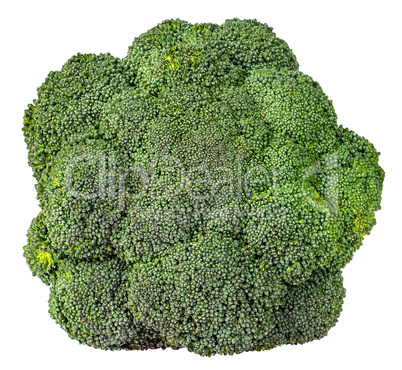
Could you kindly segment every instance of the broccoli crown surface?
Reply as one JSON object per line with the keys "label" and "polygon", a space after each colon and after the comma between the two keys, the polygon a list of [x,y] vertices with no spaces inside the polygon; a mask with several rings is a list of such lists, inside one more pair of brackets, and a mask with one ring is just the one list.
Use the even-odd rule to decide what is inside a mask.
{"label": "broccoli crown surface", "polygon": [[299,71],[295,56],[284,41],[276,37],[271,28],[254,20],[231,19],[222,24],[192,24],[179,20],[167,20],[136,38],[123,60],[107,54],[78,54],[67,61],[60,71],[50,73],[38,90],[38,96],[25,112],[23,129],[41,210],[29,229],[24,254],[31,271],[50,287],[50,316],[73,338],[84,344],[103,349],[185,348],[203,356],[269,349],[279,345],[302,343],[323,337],[338,320],[345,294],[341,272],[375,224],[374,211],[379,210],[384,172],[378,164],[379,154],[370,142],[338,124],[332,103],[313,79]]}

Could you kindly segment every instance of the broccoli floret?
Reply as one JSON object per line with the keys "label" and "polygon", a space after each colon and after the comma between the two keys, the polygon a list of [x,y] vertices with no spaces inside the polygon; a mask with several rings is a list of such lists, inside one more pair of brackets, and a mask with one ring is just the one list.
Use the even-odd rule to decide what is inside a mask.
{"label": "broccoli floret", "polygon": [[276,37],[271,28],[254,20],[231,19],[222,24],[192,24],[179,20],[166,20],[134,40],[125,58],[119,59],[107,54],[79,54],[71,58],[59,72],[51,72],[25,113],[23,130],[28,149],[28,160],[37,181],[36,190],[42,212],[32,221],[24,254],[31,271],[50,287],[50,315],[69,335],[81,343],[104,349],[184,348],[204,356],[270,349],[279,345],[303,343],[324,337],[339,318],[345,293],[341,272],[375,224],[375,213],[380,207],[384,170],[378,165],[379,153],[370,142],[338,124],[333,105],[316,81],[299,71],[295,56],[284,41]]}
{"label": "broccoli floret", "polygon": [[128,303],[125,277],[126,273],[126,267],[124,262],[114,258],[104,261],[78,262],[67,260],[61,264],[56,273],[56,278],[50,289],[49,303],[51,316],[71,337],[91,346],[104,349],[142,349],[163,347],[163,343],[155,331],[146,331],[140,322],[135,322]]}

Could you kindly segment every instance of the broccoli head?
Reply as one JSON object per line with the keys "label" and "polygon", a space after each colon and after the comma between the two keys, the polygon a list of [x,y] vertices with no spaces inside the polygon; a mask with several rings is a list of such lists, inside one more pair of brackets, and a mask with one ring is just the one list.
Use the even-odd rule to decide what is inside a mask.
{"label": "broccoli head", "polygon": [[167,20],[136,38],[123,59],[106,54],[78,54],[67,61],[60,71],[50,73],[38,91],[37,97],[25,112],[23,129],[41,210],[29,229],[24,254],[31,271],[50,287],[50,315],[71,337],[84,344],[103,349],[185,348],[203,356],[269,349],[284,344],[302,343],[325,336],[338,319],[345,294],[341,272],[375,224],[374,212],[379,210],[384,173],[378,163],[379,154],[370,142],[338,124],[333,105],[316,81],[299,71],[296,58],[286,43],[277,37],[271,28],[254,20],[231,19],[222,24],[192,24],[179,20]]}

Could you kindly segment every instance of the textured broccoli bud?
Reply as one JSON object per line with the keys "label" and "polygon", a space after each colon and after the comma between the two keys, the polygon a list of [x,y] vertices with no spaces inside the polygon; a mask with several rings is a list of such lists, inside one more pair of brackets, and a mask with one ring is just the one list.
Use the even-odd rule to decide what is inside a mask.
{"label": "textured broccoli bud", "polygon": [[32,220],[31,225],[28,231],[28,244],[24,248],[24,256],[33,274],[39,277],[45,284],[50,285],[56,265],[55,256],[53,252],[50,248],[50,242],[48,236],[48,232],[44,220],[44,213],[40,212],[38,216]]}
{"label": "textured broccoli bud", "polygon": [[326,336],[329,329],[335,325],[341,312],[343,300],[345,296],[345,289],[342,283],[343,279],[340,271],[332,271],[321,269],[317,269],[312,274],[310,278],[301,285],[289,285],[287,291],[282,299],[278,308],[274,314],[274,327],[269,333],[261,342],[262,347],[259,349],[268,349],[283,344],[291,343],[292,344],[303,343]]}
{"label": "textured broccoli bud", "polygon": [[156,348],[163,345],[154,331],[146,332],[141,324],[136,324],[128,304],[125,278],[126,268],[125,263],[116,259],[103,261],[83,262],[78,263],[68,260],[64,261],[60,266],[56,274],[56,279],[50,290],[49,304],[51,317],[74,339],[97,348],[108,349],[137,349]]}
{"label": "textured broccoli bud", "polygon": [[277,37],[271,28],[254,20],[231,19],[222,24],[192,24],[179,20],[167,20],[136,38],[123,60],[107,55],[79,54],[71,58],[59,72],[51,72],[38,91],[38,96],[25,112],[23,130],[28,150],[28,160],[37,181],[36,188],[41,211],[31,224],[24,254],[31,271],[50,287],[50,316],[73,338],[84,344],[103,349],[185,348],[203,356],[269,349],[280,345],[303,343],[324,337],[339,318],[345,293],[341,272],[375,224],[375,213],[380,207],[384,171],[378,164],[379,153],[368,140],[339,125],[333,105],[318,83],[298,70],[296,58],[286,43]]}

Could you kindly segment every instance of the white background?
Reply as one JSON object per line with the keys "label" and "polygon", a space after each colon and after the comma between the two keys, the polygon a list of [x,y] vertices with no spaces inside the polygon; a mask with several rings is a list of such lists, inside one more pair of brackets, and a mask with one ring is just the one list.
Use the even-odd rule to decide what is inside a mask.
{"label": "white background", "polygon": [[[0,368],[7,369],[227,369],[402,369],[401,348],[402,343],[401,306],[402,259],[401,170],[402,127],[401,11],[398,1],[251,1],[173,1],[57,1],[17,1],[1,2],[0,91],[1,208],[0,297]],[[337,324],[324,339],[297,346],[285,346],[265,352],[203,358],[183,350],[153,350],[140,352],[106,351],[92,349],[68,338],[67,334],[49,317],[47,304],[48,288],[37,278],[33,278],[22,256],[22,248],[26,241],[26,232],[32,219],[39,211],[21,127],[24,108],[36,97],[36,89],[44,80],[50,70],[59,70],[66,60],[78,52],[87,53],[111,52],[114,56],[124,57],[132,39],[167,18],[181,18],[192,23],[201,22],[222,23],[226,18],[255,18],[273,27],[278,36],[286,41],[296,54],[301,70],[318,81],[334,104],[340,123],[370,140],[381,153],[380,162],[386,173],[381,211],[377,212],[377,224],[351,262],[344,270],[344,284],[347,290],[343,311]]]}

